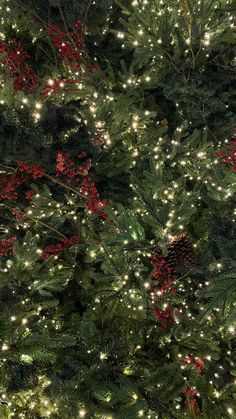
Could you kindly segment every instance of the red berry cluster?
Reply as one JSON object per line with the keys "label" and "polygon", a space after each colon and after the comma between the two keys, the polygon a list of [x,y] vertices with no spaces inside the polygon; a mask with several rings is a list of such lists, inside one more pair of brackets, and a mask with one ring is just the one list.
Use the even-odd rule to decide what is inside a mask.
{"label": "red berry cluster", "polygon": [[19,91],[23,90],[29,93],[32,93],[38,90],[38,79],[36,74],[29,64],[27,64],[25,60],[29,58],[29,54],[22,48],[21,44],[14,39],[9,46],[5,43],[0,45],[0,52],[3,56],[3,63],[5,67],[6,67],[10,77],[13,79],[13,86],[14,90]]}
{"label": "red berry cluster", "polygon": [[33,202],[32,204],[32,199],[36,194],[37,193],[33,190],[29,190],[27,191],[26,191],[25,195],[26,199],[30,202],[31,206],[34,206]]}
{"label": "red berry cluster", "polygon": [[23,183],[24,179],[22,175],[17,175],[13,176],[11,173],[11,175],[2,173],[1,175],[0,173],[0,198],[3,199],[16,199],[18,198],[18,194],[16,190],[16,187]]}
{"label": "red berry cluster", "polygon": [[92,164],[92,160],[91,159],[87,159],[79,168],[78,166],[77,173],[82,176],[87,176]]}
{"label": "red berry cluster", "polygon": [[188,404],[192,407],[193,411],[194,414],[197,415],[201,413],[195,395],[196,397],[197,391],[194,389],[187,389],[182,392],[186,395]]}
{"label": "red berry cluster", "polygon": [[184,359],[180,361],[180,365],[184,366],[190,364],[192,364],[195,368],[198,373],[201,373],[204,368],[204,366],[200,358],[194,358],[192,357],[194,356],[190,355]]}
{"label": "red berry cluster", "polygon": [[[232,150],[233,151],[228,152],[220,151],[216,153],[216,156],[220,159],[221,163],[224,167],[228,167],[226,166],[230,165],[232,166],[232,171],[235,172],[236,172],[236,133],[232,133],[234,134],[231,134],[231,139],[233,140],[233,144],[234,146]],[[236,128],[234,128],[234,131],[236,131]]]}
{"label": "red berry cluster", "polygon": [[58,50],[63,59],[63,64],[70,69],[74,71],[78,71],[81,65],[80,60],[85,43],[83,33],[84,29],[82,21],[78,21],[75,25],[74,30],[70,32],[65,32],[61,31],[57,25],[50,25],[48,29],[49,34],[52,38],[54,44]]}
{"label": "red berry cluster", "polygon": [[196,358],[194,361],[194,365],[197,372],[200,373],[201,373],[204,368],[204,366],[200,358]]}
{"label": "red berry cluster", "polygon": [[[176,290],[173,286],[172,268],[169,265],[166,258],[165,258],[160,250],[156,250],[151,261],[151,263],[154,268],[154,272],[152,276],[150,281],[150,285],[149,289],[154,295],[154,303],[156,298],[162,297],[170,292],[175,292]],[[166,325],[171,325],[175,323],[173,309],[170,305],[164,310],[162,310],[158,307],[154,307],[154,313],[157,321],[162,329]]]}
{"label": "red berry cluster", "polygon": [[[79,182],[80,180],[81,179],[77,176],[87,176],[89,171],[91,167],[92,162],[91,159],[88,159],[78,167],[76,167],[76,163],[71,158],[69,153],[66,153],[58,152],[56,162],[57,160],[56,165],[57,175],[65,175],[66,177],[66,182],[70,183],[73,182]],[[87,157],[87,153],[83,152],[78,155],[79,158]]]}
{"label": "red berry cluster", "polygon": [[[71,182],[74,180],[75,176],[75,165],[74,161],[70,158],[70,154],[68,153],[66,153],[58,152],[56,159],[56,166],[57,174],[60,175],[62,174],[67,176],[67,182]],[[80,179],[75,179],[78,180]]]}
{"label": "red berry cluster", "polygon": [[61,243],[56,244],[55,246],[53,245],[48,246],[45,248],[41,257],[41,260],[44,261],[49,257],[53,255],[55,256],[59,254],[67,249],[72,246],[78,244],[79,240],[80,239],[76,236],[72,236],[68,239],[64,239]]}
{"label": "red berry cluster", "polygon": [[162,294],[164,294],[170,291],[176,292],[176,290],[173,286],[173,269],[169,264],[167,258],[165,258],[159,250],[156,250],[156,251],[151,261],[151,265],[154,267],[154,272],[151,281],[151,286],[154,293],[158,292]]}
{"label": "red berry cluster", "polygon": [[31,167],[26,163],[22,161],[18,161],[18,167],[20,172],[25,172],[29,174],[32,174],[33,179],[36,179],[44,176],[45,173],[45,169],[44,168],[40,168],[38,164],[35,164]]}
{"label": "red berry cluster", "polygon": [[65,92],[69,90],[68,89],[69,85],[72,85],[78,83],[78,80],[77,80],[73,78],[63,78],[62,80],[56,79],[50,79],[46,84],[42,93],[42,96],[48,96],[52,94],[58,94],[61,90],[61,92]]}
{"label": "red berry cluster", "polygon": [[27,191],[26,191],[25,195],[27,200],[31,200],[36,193],[34,190],[29,190]]}
{"label": "red berry cluster", "polygon": [[102,145],[104,144],[104,137],[105,129],[103,128],[99,128],[98,130],[97,128],[94,138],[90,139],[92,140],[90,141],[93,146]]}
{"label": "red berry cluster", "polygon": [[162,328],[164,328],[165,325],[171,325],[175,323],[173,308],[170,306],[169,306],[164,310],[160,310],[158,307],[154,308],[154,311],[157,322],[159,323]]}
{"label": "red berry cluster", "polygon": [[13,237],[6,239],[2,240],[0,244],[0,255],[1,257],[6,256],[12,256],[13,254],[13,245],[16,239],[16,236],[13,236]]}
{"label": "red berry cluster", "polygon": [[92,182],[90,176],[89,178],[83,179],[81,188],[82,194],[86,199],[84,203],[88,210],[104,219],[108,219],[108,215],[105,212],[100,210],[99,207],[103,207],[105,204],[103,200],[102,202],[99,198],[99,194],[95,186],[94,182]]}

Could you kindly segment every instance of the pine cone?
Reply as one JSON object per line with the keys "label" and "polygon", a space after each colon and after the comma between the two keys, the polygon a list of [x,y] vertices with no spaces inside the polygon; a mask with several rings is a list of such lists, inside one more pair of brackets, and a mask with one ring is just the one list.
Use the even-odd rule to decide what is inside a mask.
{"label": "pine cone", "polygon": [[174,269],[176,269],[182,267],[182,266],[191,267],[196,263],[196,257],[193,246],[191,238],[185,233],[182,233],[172,238],[169,244],[167,260],[169,265],[170,266]]}

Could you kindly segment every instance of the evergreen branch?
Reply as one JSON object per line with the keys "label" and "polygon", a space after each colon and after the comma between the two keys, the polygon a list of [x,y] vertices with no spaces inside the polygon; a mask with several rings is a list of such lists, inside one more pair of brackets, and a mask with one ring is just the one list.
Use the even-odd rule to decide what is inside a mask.
{"label": "evergreen branch", "polygon": [[42,23],[45,28],[47,27],[47,23],[45,23],[45,21],[39,16],[35,10],[29,7],[27,7],[23,5],[21,4],[23,3],[20,3],[16,2],[16,6],[20,9],[24,9],[23,10],[28,12],[32,14],[34,16]]}
{"label": "evergreen branch", "polygon": [[[51,226],[47,224],[36,218],[35,218],[28,214],[26,214],[22,211],[18,209],[17,208],[17,213],[21,214],[24,217],[29,219],[34,222],[39,224],[53,231],[60,236],[64,238],[62,239],[67,239],[67,237],[63,234]],[[15,210],[16,209],[4,203],[1,203],[1,205],[5,207],[11,211],[11,212]]]}
{"label": "evergreen branch", "polygon": [[105,243],[101,242],[101,246],[103,249],[108,259],[110,264],[112,265],[116,272],[119,277],[121,274],[116,266],[113,261],[109,254],[106,246]]}
{"label": "evergreen branch", "polygon": [[[46,30],[48,27],[48,22],[44,21],[37,13],[36,10],[29,7],[26,7],[20,3],[16,3],[17,7],[18,7],[23,10],[28,12],[42,23]],[[50,39],[48,41],[50,44],[51,45],[54,56],[56,67],[58,66],[57,63],[58,65],[57,57],[55,52],[55,48],[52,43]],[[45,51],[41,45],[39,45],[39,48],[46,54],[50,61],[52,61],[51,56]]]}
{"label": "evergreen branch", "polygon": [[222,304],[222,314],[224,317],[226,308],[229,303],[229,300],[236,291],[236,273],[234,272],[229,274],[224,275],[220,275],[216,280],[211,287],[200,291],[199,294],[201,297],[210,298],[211,301],[208,303],[206,308],[200,317],[201,320],[206,314],[217,306],[217,304]]}
{"label": "evergreen branch", "polygon": [[[158,45],[158,50],[159,48],[160,52],[167,56],[172,66],[178,73],[182,75],[182,73],[180,69],[176,66],[174,61],[171,55],[164,49],[159,46]],[[150,36],[151,35],[155,40],[156,38],[155,32],[154,34],[151,29],[147,24],[145,20],[143,19],[142,18],[139,14],[135,13],[135,16],[136,14],[138,20],[141,21],[147,32]]]}
{"label": "evergreen branch", "polygon": [[[53,182],[63,187],[64,188],[69,190],[76,194],[78,196],[84,199],[84,200],[88,200],[89,199],[85,197],[87,196],[83,196],[81,192],[78,191],[78,190],[67,185],[62,182],[61,182],[55,178],[47,174],[44,174],[44,177],[46,177],[52,181]],[[114,214],[113,215],[110,219],[116,225],[118,225],[118,220],[117,222],[116,218]]]}
{"label": "evergreen branch", "polygon": [[160,408],[163,413],[167,413],[171,416],[168,417],[171,419],[178,419],[172,412],[171,410],[160,402],[155,400],[155,401],[149,396],[140,388],[139,391],[140,393],[147,402],[151,402],[152,407],[154,407],[158,409],[159,412],[160,410]]}

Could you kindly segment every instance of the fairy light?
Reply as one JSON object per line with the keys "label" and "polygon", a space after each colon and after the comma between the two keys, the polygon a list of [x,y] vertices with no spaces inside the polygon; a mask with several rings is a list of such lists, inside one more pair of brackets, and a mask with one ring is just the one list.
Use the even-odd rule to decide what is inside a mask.
{"label": "fairy light", "polygon": [[233,409],[230,407],[229,408],[228,406],[227,411],[231,416],[234,412]]}
{"label": "fairy light", "polygon": [[123,32],[118,32],[117,37],[117,38],[122,39],[124,39],[125,36]]}
{"label": "fairy light", "polygon": [[206,32],[204,36],[203,44],[206,46],[209,46],[212,35],[212,33],[210,32]]}
{"label": "fairy light", "polygon": [[102,353],[101,351],[100,355],[100,359],[103,360],[107,359],[107,354],[106,353]]}
{"label": "fairy light", "polygon": [[95,251],[91,251],[90,254],[90,256],[92,259],[96,257],[96,252]]}
{"label": "fairy light", "polygon": [[[204,42],[203,40],[204,45],[209,45],[211,36],[212,35],[206,32]],[[174,199],[174,195],[169,191],[165,191],[166,198],[170,200]],[[139,120],[133,119],[132,128],[136,130],[138,126]],[[202,152],[197,153],[197,158],[201,160],[205,158],[205,154],[206,153]],[[86,413],[85,409],[80,409],[79,412],[79,417],[85,417]],[[95,116],[97,109],[93,104],[90,108],[91,113]],[[117,38],[123,39],[126,35],[122,32],[117,33]],[[130,85],[136,83],[131,78],[127,80],[127,85],[124,86]],[[185,167],[189,162],[189,160],[182,160],[180,164]],[[96,251],[91,251],[89,254],[92,259],[96,256]],[[234,333],[235,329],[232,325],[228,329],[229,333]],[[107,354],[101,353],[100,356],[100,360],[106,359]],[[132,2],[132,6],[136,7],[140,4],[136,0]],[[143,79],[147,82],[151,81],[151,76],[147,76]],[[126,283],[129,277],[126,274],[124,278],[123,284],[127,284]],[[167,220],[166,227],[172,227],[172,222],[168,221]],[[145,288],[149,288],[151,283],[145,282],[144,284]],[[227,410],[229,414],[233,414],[233,408],[228,408]],[[138,413],[139,416],[143,416],[145,411],[141,410]],[[143,35],[143,31],[141,28],[138,32],[138,35],[141,36]],[[172,140],[172,143],[174,146],[179,144],[178,141]],[[162,163],[158,162],[156,165],[156,169],[160,168]],[[54,80],[48,80],[48,84],[54,85]],[[36,253],[40,254],[43,250],[37,248]],[[136,296],[129,289],[131,298]],[[109,138],[106,142],[106,145],[112,144]],[[114,100],[114,98],[108,95],[107,100]],[[176,189],[180,187],[180,183],[173,186]],[[223,266],[221,264],[217,264],[217,268],[219,269]],[[157,43],[160,44],[162,43],[162,39],[158,39]],[[98,128],[100,126],[99,122],[94,122]],[[11,316],[11,321],[15,321],[15,316]],[[161,16],[163,12],[161,10],[157,13]],[[138,41],[134,40],[134,45],[138,45]],[[158,159],[160,158],[157,153],[154,158]],[[178,229],[185,229],[181,224]],[[37,109],[41,109],[41,107],[38,107],[36,103],[35,108]],[[214,160],[214,164],[218,164],[218,160]],[[171,218],[175,217],[174,214],[168,216]],[[177,131],[182,131],[182,128],[177,128]],[[128,240],[126,240],[122,243],[128,244]],[[138,306],[138,309],[143,309],[143,306]],[[180,407],[180,405],[176,405],[177,411]],[[141,212],[143,210],[139,208],[137,212]],[[220,191],[223,189],[219,186],[218,190]],[[166,204],[170,205],[170,203],[165,200]],[[135,401],[137,396],[135,393],[135,398],[133,395]],[[187,43],[190,44],[190,40],[189,38]],[[185,195],[190,196],[190,192]],[[210,360],[210,355],[206,359]],[[148,111],[145,111],[145,115],[149,115],[146,112]],[[200,176],[196,179],[201,180]],[[194,204],[190,205],[193,209]],[[139,274],[139,272],[136,272],[135,275]],[[178,23],[174,26],[178,27]],[[157,148],[156,152],[160,152]],[[47,411],[49,416],[50,411]],[[173,158],[169,156],[168,159]],[[145,5],[148,2],[144,2]],[[208,183],[205,180],[204,183]],[[201,306],[200,309],[204,309]],[[21,322],[23,323],[24,318]],[[80,88],[82,89],[82,84]],[[137,197],[134,198],[137,200]],[[168,7],[168,11],[170,11],[169,9]],[[39,117],[40,119],[40,113]],[[207,285],[207,283],[204,284]],[[23,100],[22,101],[24,104]],[[192,179],[194,178],[189,178]],[[157,198],[158,200],[158,195]]]}
{"label": "fairy light", "polygon": [[33,115],[35,119],[36,123],[41,117],[41,116],[39,112],[35,112]]}
{"label": "fairy light", "polygon": [[235,333],[235,327],[233,326],[229,326],[228,331],[233,334]]}
{"label": "fairy light", "polygon": [[138,397],[136,393],[133,393],[132,397],[135,401],[138,400]]}
{"label": "fairy light", "polygon": [[4,343],[1,348],[3,350],[1,351],[5,351],[9,350],[9,346],[8,345]]}
{"label": "fairy light", "polygon": [[39,110],[40,109],[42,108],[42,104],[40,102],[36,102],[35,107],[35,108]]}
{"label": "fairy light", "polygon": [[205,156],[205,152],[202,151],[197,153],[197,156],[199,159],[203,159]]}

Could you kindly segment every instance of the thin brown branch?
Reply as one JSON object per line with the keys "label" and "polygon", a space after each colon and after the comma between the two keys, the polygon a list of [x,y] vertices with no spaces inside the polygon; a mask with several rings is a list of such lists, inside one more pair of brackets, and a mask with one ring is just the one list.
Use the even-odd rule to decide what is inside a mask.
{"label": "thin brown branch", "polygon": [[81,192],[80,192],[76,189],[67,185],[55,178],[47,174],[44,174],[44,178],[45,177],[52,181],[52,182],[57,184],[61,186],[66,189],[70,190],[71,191],[77,195],[84,198],[84,197]]}
{"label": "thin brown branch", "polygon": [[60,236],[64,238],[62,239],[67,239],[67,237],[63,234],[51,226],[45,223],[38,219],[31,216],[32,215],[27,214],[22,211],[18,209],[16,209],[4,203],[0,204],[11,211],[11,212],[16,210],[17,212],[18,213],[24,217],[29,219],[34,222],[39,224],[53,231],[59,235]]}
{"label": "thin brown branch", "polygon": [[206,120],[205,109],[205,104],[203,101],[203,109],[202,111],[203,115],[203,119],[206,127],[211,134],[218,143],[218,140],[214,134],[209,127]]}
{"label": "thin brown branch", "polygon": [[89,0],[88,5],[85,12],[84,20],[84,24],[86,25],[88,16],[89,10],[92,4],[93,0]]}

